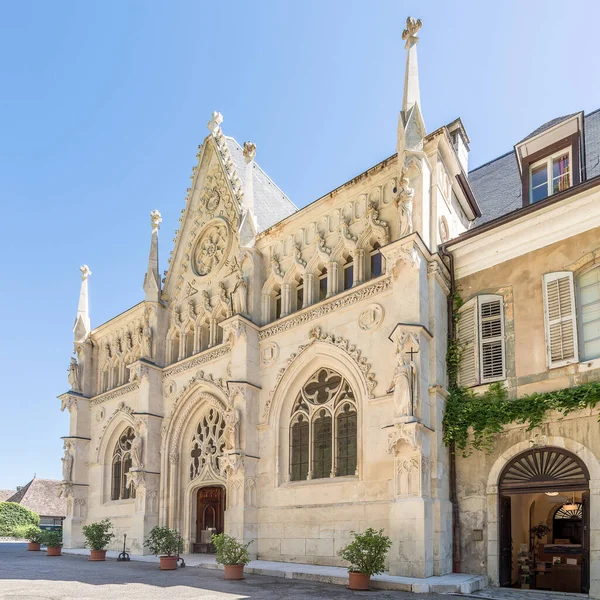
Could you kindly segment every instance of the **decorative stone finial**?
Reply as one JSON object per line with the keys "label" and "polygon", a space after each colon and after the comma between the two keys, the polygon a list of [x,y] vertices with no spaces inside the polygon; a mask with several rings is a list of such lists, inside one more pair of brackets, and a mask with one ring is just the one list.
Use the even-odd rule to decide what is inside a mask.
{"label": "decorative stone finial", "polygon": [[214,134],[218,130],[220,126],[223,121],[223,117],[220,112],[214,111],[210,120],[207,125],[209,131]]}
{"label": "decorative stone finial", "polygon": [[150,214],[151,219],[152,231],[153,234],[158,232],[160,225],[162,222],[162,218],[161,213],[157,210],[153,210]]}
{"label": "decorative stone finial", "polygon": [[402,34],[402,39],[407,41],[405,47],[408,48],[412,43],[416,43],[418,40],[418,36],[416,35],[422,26],[422,22],[421,19],[415,19],[409,16],[406,21],[406,28]]}
{"label": "decorative stone finial", "polygon": [[243,154],[245,159],[247,163],[254,160],[256,153],[256,145],[250,141],[244,143]]}
{"label": "decorative stone finial", "polygon": [[81,276],[81,280],[86,280],[92,273],[88,266],[83,264],[80,268]]}

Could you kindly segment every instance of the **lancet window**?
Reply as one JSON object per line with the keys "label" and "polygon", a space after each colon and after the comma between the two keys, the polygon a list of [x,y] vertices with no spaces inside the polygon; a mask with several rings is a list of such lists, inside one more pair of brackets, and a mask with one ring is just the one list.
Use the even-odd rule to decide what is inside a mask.
{"label": "lancet window", "polygon": [[132,466],[131,449],[131,445],[135,435],[133,428],[128,427],[120,436],[115,446],[112,461],[112,476],[111,499],[116,500],[135,498],[135,489],[132,483],[129,482],[127,476]]}
{"label": "lancet window", "polygon": [[357,408],[354,394],[347,380],[333,369],[321,368],[303,386],[295,402],[292,412],[290,424],[290,481],[296,481],[353,475],[357,474]]}

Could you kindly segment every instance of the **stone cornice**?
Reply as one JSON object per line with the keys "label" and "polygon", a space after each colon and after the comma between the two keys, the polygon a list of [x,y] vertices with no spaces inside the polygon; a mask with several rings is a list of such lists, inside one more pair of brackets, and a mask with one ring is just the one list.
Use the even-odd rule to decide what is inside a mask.
{"label": "stone cornice", "polygon": [[216,360],[228,354],[231,350],[231,345],[227,343],[224,343],[193,356],[170,367],[163,370],[162,378],[164,379],[173,376],[211,361]]}
{"label": "stone cornice", "polygon": [[139,379],[131,383],[126,384],[97,396],[90,400],[90,406],[95,406],[122,396],[139,388],[140,382]]}
{"label": "stone cornice", "polygon": [[259,333],[259,341],[262,341],[299,325],[305,324],[329,314],[336,310],[350,306],[361,301],[392,289],[392,281],[391,277],[388,276],[375,279],[338,295],[332,298],[306,308],[283,319],[281,319],[273,325],[264,326]]}

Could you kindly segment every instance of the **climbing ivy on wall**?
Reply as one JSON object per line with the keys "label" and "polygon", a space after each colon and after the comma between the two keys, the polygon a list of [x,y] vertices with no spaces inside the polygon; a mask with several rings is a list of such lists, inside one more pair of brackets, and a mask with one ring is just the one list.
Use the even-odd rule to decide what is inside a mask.
{"label": "climbing ivy on wall", "polygon": [[[557,411],[565,415],[577,410],[595,407],[600,401],[600,382],[592,382],[571,388],[541,393],[534,393],[516,398],[509,398],[507,389],[500,383],[491,384],[485,392],[477,394],[471,389],[462,387],[457,384],[457,377],[462,351],[460,344],[455,335],[448,341],[447,364],[449,387],[449,395],[443,422],[444,441],[446,445],[461,450],[464,456],[468,456],[475,450],[492,451],[496,435],[502,431],[506,425],[513,423],[528,424],[528,431],[540,425],[549,411]],[[459,319],[458,311],[463,302],[459,295],[455,293],[453,300],[453,331],[456,332]]]}

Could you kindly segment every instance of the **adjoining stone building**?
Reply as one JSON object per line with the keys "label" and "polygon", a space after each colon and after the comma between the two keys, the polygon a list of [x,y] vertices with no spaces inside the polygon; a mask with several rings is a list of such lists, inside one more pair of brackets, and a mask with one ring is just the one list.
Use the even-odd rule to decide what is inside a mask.
{"label": "adjoining stone building", "polygon": [[[467,348],[461,365],[460,384],[478,388],[502,380],[513,394],[572,385],[595,377],[592,339],[580,355],[566,352],[568,343],[560,337],[560,361],[546,364],[543,303],[557,281],[561,303],[565,277],[547,274],[570,271],[568,286],[596,260],[594,221],[600,217],[595,176],[598,168],[598,114],[569,116],[516,145],[516,152],[468,173],[469,139],[460,118],[427,134],[421,110],[416,49],[421,22],[409,19],[404,34],[407,63],[395,154],[299,211],[257,164],[255,144],[239,144],[223,133],[221,115],[214,112],[198,154],[165,278],[158,275],[159,212],[154,210],[144,301],[92,330],[88,308],[89,268],[84,265],[68,391],[59,397],[71,416],[63,461],[63,492],[67,499],[66,547],[82,547],[82,524],[110,517],[119,535],[126,532],[133,552],[142,553],[144,536],[157,523],[179,529],[188,551],[203,551],[211,531],[224,531],[253,544],[251,550],[262,559],[336,565],[352,530],[383,527],[394,542],[388,558],[390,573],[422,577],[451,573],[453,552],[463,571],[487,573],[499,583],[500,561],[498,513],[505,465],[531,447],[568,450],[587,475],[593,530],[598,467],[593,439],[596,413],[576,414],[526,435],[519,425],[500,436],[493,454],[452,459],[443,441],[442,421],[448,396],[446,352],[450,324],[448,302],[454,286],[466,299],[459,334]],[[547,324],[555,341],[555,327],[568,328],[562,314]],[[591,594],[599,596],[598,576],[591,575]],[[547,165],[546,193],[542,188],[541,164]],[[557,190],[554,194],[554,160],[559,160]],[[559,143],[570,140],[567,160]],[[453,528],[453,495],[459,520]]]}

